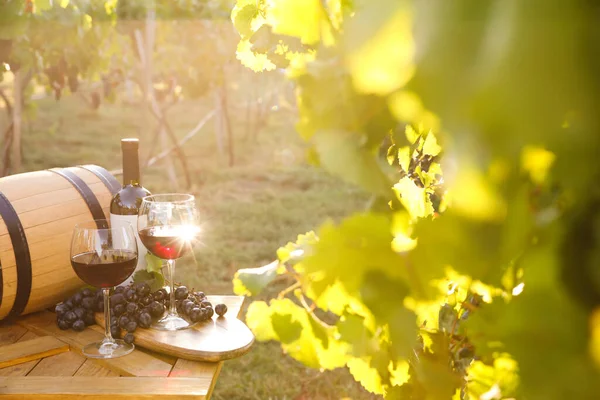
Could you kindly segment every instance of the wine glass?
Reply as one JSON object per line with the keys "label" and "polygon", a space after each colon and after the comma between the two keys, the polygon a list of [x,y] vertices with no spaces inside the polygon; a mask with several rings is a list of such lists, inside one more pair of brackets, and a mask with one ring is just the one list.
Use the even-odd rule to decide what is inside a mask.
{"label": "wine glass", "polygon": [[96,220],[75,225],[72,238],[70,254],[72,267],[78,276],[86,283],[103,290],[104,300],[105,337],[102,341],[89,344],[83,348],[83,355],[92,358],[114,358],[126,355],[134,350],[134,345],[112,337],[110,329],[110,288],[119,285],[132,275],[137,265],[138,253],[135,231],[131,224],[124,224],[118,227],[110,227],[108,220]]}
{"label": "wine glass", "polygon": [[193,195],[185,194],[161,194],[144,197],[139,210],[138,223],[138,230],[141,241],[151,254],[167,261],[168,271],[167,279],[170,284],[170,298],[167,314],[152,325],[153,328],[161,330],[178,330],[190,327],[191,323],[179,316],[176,308],[174,286],[174,280],[175,260],[188,253],[192,247],[192,243],[198,235],[200,231],[197,221],[197,211],[195,207],[195,199]]}

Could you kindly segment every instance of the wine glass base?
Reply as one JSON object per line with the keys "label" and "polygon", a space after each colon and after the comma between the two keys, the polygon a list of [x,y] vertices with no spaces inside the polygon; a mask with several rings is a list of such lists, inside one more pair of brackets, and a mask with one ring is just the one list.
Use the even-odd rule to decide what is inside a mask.
{"label": "wine glass base", "polygon": [[119,339],[114,339],[114,342],[94,342],[83,347],[82,352],[87,358],[107,359],[121,357],[131,353],[135,348],[134,344],[129,344]]}
{"label": "wine glass base", "polygon": [[155,323],[150,327],[157,330],[172,331],[186,329],[192,327],[194,324],[182,318],[177,315],[167,315]]}

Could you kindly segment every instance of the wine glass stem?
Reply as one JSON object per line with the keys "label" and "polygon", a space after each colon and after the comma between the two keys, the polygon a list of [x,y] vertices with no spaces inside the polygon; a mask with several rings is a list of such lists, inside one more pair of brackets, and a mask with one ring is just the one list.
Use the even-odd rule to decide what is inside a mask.
{"label": "wine glass stem", "polygon": [[114,340],[111,334],[111,328],[110,330],[111,325],[110,316],[110,288],[103,288],[104,306],[105,333],[105,338],[102,343],[113,343]]}
{"label": "wine glass stem", "polygon": [[167,260],[167,264],[168,278],[170,286],[169,308],[168,315],[177,315],[175,296],[174,277],[175,264],[175,260]]}

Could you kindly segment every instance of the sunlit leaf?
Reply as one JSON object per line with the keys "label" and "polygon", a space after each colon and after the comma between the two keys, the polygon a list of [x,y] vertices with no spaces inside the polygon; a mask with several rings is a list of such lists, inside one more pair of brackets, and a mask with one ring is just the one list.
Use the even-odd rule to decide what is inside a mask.
{"label": "sunlit leaf", "polygon": [[413,125],[406,125],[405,129],[405,133],[406,137],[410,144],[414,144],[418,140],[420,136],[418,132],[411,126]]}
{"label": "sunlit leaf", "polygon": [[555,159],[554,153],[539,147],[527,146],[522,150],[521,157],[521,168],[528,173],[533,182],[539,184],[543,183],[546,178],[547,174]]}
{"label": "sunlit leaf", "polygon": [[395,386],[399,386],[407,382],[410,377],[409,372],[409,363],[403,360],[397,362],[395,366],[392,362],[389,366],[391,384]]}
{"label": "sunlit leaf", "polygon": [[388,98],[389,106],[392,113],[399,121],[403,121],[413,123],[419,122],[419,117],[423,111],[423,107],[421,101],[417,95],[413,92],[403,90],[395,93]]}
{"label": "sunlit leaf", "polygon": [[257,340],[264,341],[275,340],[277,337],[272,325],[270,315],[270,310],[268,304],[263,301],[254,301],[249,305],[246,316],[246,324],[253,332]]}
{"label": "sunlit leaf", "polygon": [[259,294],[268,284],[274,280],[278,273],[280,266],[279,261],[275,261],[262,267],[252,268],[240,269],[235,273],[233,281],[234,291],[237,295],[247,295],[251,296]]}
{"label": "sunlit leaf", "polygon": [[395,184],[393,188],[399,199],[410,214],[413,219],[425,217],[433,214],[433,208],[427,192],[425,188],[418,187],[408,176],[404,176],[399,182]]}
{"label": "sunlit leaf", "polygon": [[461,214],[474,219],[494,221],[502,220],[506,215],[506,204],[492,184],[487,181],[483,173],[473,166],[466,163],[461,166],[449,192],[451,206],[454,211]]}
{"label": "sunlit leaf", "polygon": [[242,64],[256,72],[266,71],[270,71],[276,69],[275,64],[269,60],[266,54],[256,53],[252,51],[252,44],[247,40],[241,40],[237,46],[236,57]]}
{"label": "sunlit leaf", "polygon": [[240,8],[237,7],[233,9],[231,17],[235,27],[242,37],[250,37],[253,33],[252,24],[253,20],[257,17],[259,11],[255,4],[247,4]]}
{"label": "sunlit leaf", "polygon": [[321,131],[318,135],[313,138],[322,165],[325,169],[334,174],[349,182],[360,186],[372,193],[379,194],[385,196],[389,194],[391,185],[374,155],[361,146],[361,140],[357,135],[349,132],[337,131]]}
{"label": "sunlit leaf", "polygon": [[[345,28],[346,36],[346,45],[348,49],[347,66],[353,77],[354,84],[358,91],[366,93],[387,94],[404,85],[411,77],[414,71],[413,61],[414,47],[412,32],[412,14],[405,1],[391,2],[380,0],[373,0],[363,11],[350,20]],[[366,32],[372,33],[365,39]]]}
{"label": "sunlit leaf", "polygon": [[352,358],[347,364],[350,372],[358,382],[360,382],[367,391],[377,394],[383,394],[383,389],[380,376],[375,368],[371,367],[369,358],[364,359],[360,358]]}
{"label": "sunlit leaf", "polygon": [[441,146],[438,145],[437,140],[434,134],[430,132],[426,137],[423,146],[423,154],[434,156],[437,156],[441,151]]}
{"label": "sunlit leaf", "polygon": [[145,256],[146,266],[146,271],[150,272],[150,273],[154,272],[161,273],[162,269],[162,265],[163,263],[161,259],[148,252]]}
{"label": "sunlit leaf", "polygon": [[410,147],[406,146],[400,148],[397,155],[400,166],[402,167],[404,171],[408,171],[409,169],[410,162],[411,158],[411,151]]}
{"label": "sunlit leaf", "polygon": [[291,314],[280,314],[277,312],[271,312],[271,321],[273,328],[273,330],[281,343],[286,344],[293,342],[299,339],[301,334],[302,329],[302,325],[297,321],[293,320]]}
{"label": "sunlit leaf", "polygon": [[273,32],[299,38],[305,44],[314,44],[322,40],[327,45],[333,44],[333,37],[328,24],[326,15],[320,0],[307,0],[300,2],[293,0],[279,0],[274,2],[270,11],[271,14],[268,20],[273,27]]}

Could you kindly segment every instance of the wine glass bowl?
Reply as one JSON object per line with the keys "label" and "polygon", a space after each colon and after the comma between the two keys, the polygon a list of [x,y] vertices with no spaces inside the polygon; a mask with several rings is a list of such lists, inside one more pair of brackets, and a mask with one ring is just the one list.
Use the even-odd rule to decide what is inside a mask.
{"label": "wine glass bowl", "polygon": [[134,227],[130,225],[123,225],[110,227],[107,220],[97,220],[78,224],[74,228],[71,244],[70,254],[72,267],[79,278],[89,285],[100,288],[104,293],[105,337],[101,342],[91,343],[82,349],[84,355],[91,358],[116,358],[130,353],[134,349],[134,345],[112,337],[110,330],[110,307],[109,302],[110,288],[119,285],[130,277],[136,268],[138,257],[138,251]]}
{"label": "wine glass bowl", "polygon": [[195,204],[195,199],[193,195],[185,194],[160,194],[144,197],[141,204],[138,219],[138,229],[140,240],[150,253],[167,261],[168,271],[167,279],[170,284],[170,294],[169,307],[165,316],[157,321],[152,327],[161,330],[176,330],[189,328],[193,324],[177,314],[175,301],[173,276],[174,277],[175,260],[190,252],[196,239],[200,232]]}

